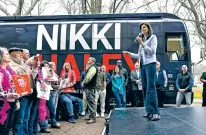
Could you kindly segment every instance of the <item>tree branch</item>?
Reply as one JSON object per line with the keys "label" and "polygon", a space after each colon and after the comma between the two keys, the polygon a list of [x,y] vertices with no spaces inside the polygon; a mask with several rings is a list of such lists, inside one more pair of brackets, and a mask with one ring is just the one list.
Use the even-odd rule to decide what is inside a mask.
{"label": "tree branch", "polygon": [[168,3],[168,0],[166,0],[165,5],[165,9],[167,13],[168,11],[167,7]]}
{"label": "tree branch", "polygon": [[1,2],[7,6],[7,5],[11,5],[16,7],[17,8],[18,7],[16,3],[15,3],[11,0],[0,0]]}
{"label": "tree branch", "polygon": [[[120,0],[117,4],[117,6],[115,6],[114,12],[112,13],[116,13],[116,12],[119,6],[123,1],[124,0]],[[116,3],[114,4],[116,5]],[[125,1],[126,1],[127,0],[125,0]]]}
{"label": "tree branch", "polygon": [[24,15],[29,15],[36,5],[39,0],[35,0],[30,7],[25,13]]}
{"label": "tree branch", "polygon": [[152,3],[158,1],[156,0],[152,0],[154,1],[147,2],[147,3],[140,6],[136,8],[137,9],[133,12],[137,12],[140,8],[150,5]]}
{"label": "tree branch", "polygon": [[206,18],[206,4],[204,0],[202,0],[203,10],[204,8],[205,20]]}
{"label": "tree branch", "polygon": [[86,0],[81,0],[81,2],[82,8],[81,6],[82,10],[82,13],[85,14],[86,14]]}
{"label": "tree branch", "polygon": [[19,0],[18,5],[18,6],[15,13],[13,14],[14,16],[17,15],[21,15],[24,2],[24,0]]}
{"label": "tree branch", "polygon": [[120,14],[124,8],[129,2],[130,1],[126,0],[125,1],[121,7],[119,11]]}
{"label": "tree branch", "polygon": [[[89,0],[86,0],[86,4],[87,4],[90,10],[91,13],[91,6],[88,1]],[[87,11],[89,12],[88,9]]]}
{"label": "tree branch", "polygon": [[199,35],[205,39],[206,39],[206,33],[205,35],[203,31],[202,31],[200,22],[198,14],[191,0],[187,0],[190,6],[190,8],[187,4],[186,6],[186,3],[181,1],[182,0],[178,0],[182,5],[184,7],[193,13],[193,14],[195,18],[195,24]]}
{"label": "tree branch", "polygon": [[[197,21],[195,20],[182,18],[183,21],[187,21],[195,23]],[[202,21],[198,23],[202,24],[200,25],[206,26],[206,23],[204,23],[205,20]]]}
{"label": "tree branch", "polygon": [[117,0],[114,0],[112,8],[112,13],[115,13],[115,9]]}
{"label": "tree branch", "polygon": [[12,16],[11,15],[1,4],[0,6],[0,10],[5,14],[8,16]]}

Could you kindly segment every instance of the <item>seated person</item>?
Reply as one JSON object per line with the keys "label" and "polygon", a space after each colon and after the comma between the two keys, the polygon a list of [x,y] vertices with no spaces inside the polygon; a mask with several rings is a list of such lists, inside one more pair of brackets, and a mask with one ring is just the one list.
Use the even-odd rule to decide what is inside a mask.
{"label": "seated person", "polygon": [[71,95],[72,94],[68,94],[75,91],[73,86],[74,86],[75,83],[76,85],[76,76],[74,70],[72,70],[72,67],[70,63],[65,63],[64,66],[64,74],[62,76],[62,80],[66,85],[64,86],[62,84],[62,83],[61,81],[60,87],[61,89],[62,85],[63,87],[63,89],[61,91],[60,100],[66,103],[66,108],[69,116],[69,120],[68,121],[72,123],[75,123],[76,122],[74,118],[73,107],[72,101],[77,101],[79,106],[79,114],[82,115],[83,111],[83,101],[81,99]]}

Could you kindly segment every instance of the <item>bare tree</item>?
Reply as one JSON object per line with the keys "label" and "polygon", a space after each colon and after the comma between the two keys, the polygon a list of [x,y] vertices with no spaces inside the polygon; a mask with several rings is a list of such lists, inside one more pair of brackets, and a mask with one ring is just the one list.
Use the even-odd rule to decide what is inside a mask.
{"label": "bare tree", "polygon": [[38,15],[42,15],[46,8],[50,5],[56,4],[55,3],[55,1],[49,0],[39,0],[39,3],[38,1],[36,8],[37,6],[37,13]]}
{"label": "bare tree", "polygon": [[87,9],[87,5],[86,7],[87,3],[86,5],[87,0],[81,0],[81,9],[83,14],[86,14]]}
{"label": "bare tree", "polygon": [[101,11],[102,7],[102,0],[86,0],[87,13],[93,13],[91,14],[96,13],[101,13],[102,9]]}
{"label": "bare tree", "polygon": [[84,14],[97,13],[101,13],[102,4],[102,0],[59,0],[60,5],[66,10],[68,14],[80,14],[80,13]]}
{"label": "bare tree", "polygon": [[0,4],[0,9],[5,15],[10,16],[10,13],[6,10],[8,9],[6,9],[1,5]]}
{"label": "bare tree", "polygon": [[21,15],[24,2],[24,0],[19,0],[18,2],[18,6],[15,13],[12,15]]}
{"label": "bare tree", "polygon": [[79,4],[81,3],[77,0],[59,0],[60,5],[66,10],[68,14],[77,14],[79,10],[78,10],[80,6]]}
{"label": "bare tree", "polygon": [[132,2],[134,1],[126,0],[112,0],[110,4],[109,11],[109,13],[115,13],[120,12],[121,13],[125,6],[131,3]]}
{"label": "bare tree", "polygon": [[[59,0],[59,1],[62,6],[68,13],[68,14],[75,13],[74,14],[78,13],[87,14],[104,13],[118,13],[137,12],[139,9],[144,7],[158,0],[150,0],[147,4],[143,5],[142,4],[142,3],[132,0],[111,0],[109,4],[108,1],[98,0]],[[74,13],[74,12],[70,12],[74,10],[74,9],[78,9],[78,11]],[[76,4],[77,2],[79,6],[80,4],[80,7],[75,6]]]}
{"label": "bare tree", "polygon": [[[40,0],[32,0],[32,4],[27,8],[25,8],[25,2],[26,4],[25,0],[0,0],[0,11],[6,15],[8,16],[15,15],[29,15],[34,8]],[[15,9],[15,12],[13,14],[9,12],[10,11],[6,8],[3,7],[8,7],[6,6],[10,6],[10,8]]]}
{"label": "bare tree", "polygon": [[199,35],[199,38],[203,40],[200,41],[203,43],[204,47],[204,51],[206,55],[206,1],[204,0],[178,0],[178,1],[184,9],[188,14],[182,17],[183,20],[191,22],[193,24],[196,31],[196,35]]}
{"label": "bare tree", "polygon": [[144,0],[144,4],[143,4],[145,8],[146,11],[151,12],[167,12],[172,13],[177,15],[181,12],[179,12],[181,8],[181,4],[176,0],[154,0],[152,1],[148,0]]}
{"label": "bare tree", "polygon": [[143,3],[137,3],[139,2],[135,3],[135,8],[132,9],[133,12],[136,12],[142,8],[146,8],[147,10],[147,11],[151,12],[153,9],[149,6],[152,5],[154,3],[155,3],[159,0],[144,0]]}

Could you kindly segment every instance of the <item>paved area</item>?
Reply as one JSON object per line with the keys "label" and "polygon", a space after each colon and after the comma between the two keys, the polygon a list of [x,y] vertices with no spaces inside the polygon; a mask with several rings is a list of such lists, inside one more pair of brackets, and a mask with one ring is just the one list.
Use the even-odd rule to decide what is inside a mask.
{"label": "paved area", "polygon": [[61,129],[51,129],[52,131],[52,133],[48,134],[41,134],[44,135],[101,135],[104,128],[105,120],[104,118],[97,118],[97,119],[96,123],[92,124],[86,124],[86,120],[85,122],[84,117],[82,117],[78,119],[75,124],[70,123],[65,121],[60,121],[61,127]]}
{"label": "paved area", "polygon": [[[86,124],[86,120],[85,122],[84,117],[80,117],[75,124],[70,123],[65,121],[60,121],[61,127],[61,129],[51,129],[52,131],[52,133],[48,134],[41,134],[44,135],[101,135],[104,128],[105,120],[104,118],[97,118],[97,122],[94,124]],[[195,99],[191,107],[201,107],[201,104],[202,100],[200,99]],[[175,105],[167,104],[169,105],[165,105],[165,108],[175,107]],[[184,105],[180,106],[183,107],[187,107]]]}

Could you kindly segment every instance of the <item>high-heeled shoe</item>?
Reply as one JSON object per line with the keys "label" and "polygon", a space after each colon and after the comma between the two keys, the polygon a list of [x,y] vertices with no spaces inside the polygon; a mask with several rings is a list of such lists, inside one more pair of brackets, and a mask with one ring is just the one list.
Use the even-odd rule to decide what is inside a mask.
{"label": "high-heeled shoe", "polygon": [[152,114],[152,116],[150,120],[152,121],[156,121],[160,120],[160,115],[158,114]]}

